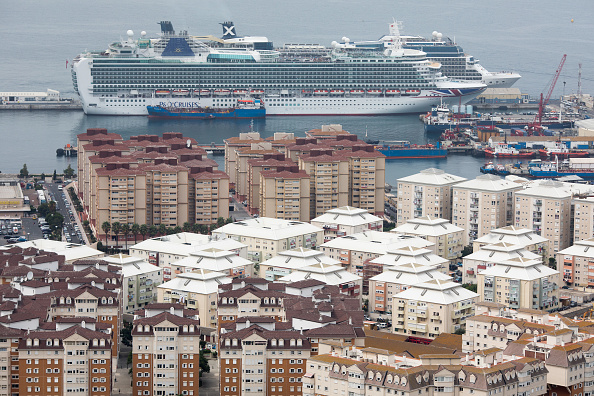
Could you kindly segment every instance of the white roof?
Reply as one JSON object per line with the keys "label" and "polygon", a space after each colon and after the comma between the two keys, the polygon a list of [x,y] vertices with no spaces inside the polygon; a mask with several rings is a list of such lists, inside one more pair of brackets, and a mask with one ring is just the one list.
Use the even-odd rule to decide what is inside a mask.
{"label": "white roof", "polygon": [[199,234],[182,232],[182,233],[153,238],[145,240],[130,247],[132,249],[149,251],[177,255],[184,255],[186,256],[195,251],[210,248],[218,248],[224,250],[234,250],[246,247],[246,245],[231,239],[214,239],[210,236]]}
{"label": "white roof", "polygon": [[232,252],[213,248],[209,248],[201,251],[197,251],[182,259],[174,262],[170,265],[198,269],[202,269],[212,271],[226,272],[231,269],[244,266],[251,265],[252,262],[239,256]]}
{"label": "white roof", "polygon": [[582,257],[594,258],[594,238],[577,241],[571,246],[558,252],[560,254],[566,255],[570,255]]}
{"label": "white roof", "polygon": [[494,244],[483,246],[477,251],[464,257],[463,260],[473,260],[498,263],[511,259],[519,257],[523,257],[529,259],[539,259],[540,256],[527,250],[523,247],[519,245],[515,245],[504,242],[499,242]]}
{"label": "white roof", "polygon": [[280,240],[303,235],[308,234],[323,232],[320,228],[307,223],[273,218],[262,217],[239,221],[225,225],[213,231],[213,234],[222,235],[233,235],[259,238],[269,240]]}
{"label": "white roof", "polygon": [[509,190],[520,189],[521,185],[518,184],[495,175],[488,174],[484,175],[481,175],[472,180],[465,181],[454,186],[455,189],[475,190],[480,191],[496,192]]}
{"label": "white roof", "polygon": [[316,264],[321,262],[326,265],[340,265],[340,261],[326,256],[323,252],[315,250],[300,247],[300,248],[293,249],[280,252],[275,256],[261,263],[260,265],[280,268],[295,269],[301,268]]}
{"label": "white roof", "polygon": [[[516,192],[516,195],[537,197],[542,198],[570,198],[576,191],[572,192],[570,184],[551,180],[546,180],[531,184],[527,188]],[[591,186],[585,189],[591,189]]]}
{"label": "white roof", "polygon": [[328,285],[338,285],[350,282],[359,281],[362,279],[360,276],[350,273],[342,267],[337,265],[326,265],[319,263],[310,266],[295,270],[290,274],[280,278],[279,281],[285,283],[290,283],[310,279],[320,280]]}
{"label": "white roof", "polygon": [[408,246],[397,249],[390,250],[386,254],[372,260],[371,263],[378,264],[382,264],[387,266],[391,266],[403,264],[416,264],[430,266],[436,268],[438,268],[449,264],[449,260],[443,258],[433,253],[430,249]]}
{"label": "white roof", "polygon": [[501,277],[526,281],[536,280],[545,277],[546,277],[560,273],[558,271],[554,270],[547,266],[543,265],[541,260],[529,259],[521,257],[518,257],[513,259],[507,260],[479,272],[480,275],[489,276]]}
{"label": "white roof", "polygon": [[116,255],[108,256],[101,259],[111,264],[118,265],[122,267],[122,273],[125,278],[145,274],[151,272],[161,271],[162,269],[145,261],[142,259],[127,255],[123,254]]}
{"label": "white roof", "polygon": [[98,250],[92,248],[86,245],[57,241],[47,239],[39,239],[35,240],[27,241],[4,246],[0,248],[1,249],[5,250],[11,246],[17,246],[25,249],[31,247],[38,249],[56,253],[65,256],[65,260],[68,262],[80,259],[100,257],[104,256],[104,253]]}
{"label": "white roof", "polygon": [[197,272],[192,272],[180,273],[173,279],[158,286],[158,288],[172,290],[188,292],[200,294],[213,294],[218,292],[218,286],[222,284],[228,284],[232,282],[231,278],[227,277],[224,273],[218,272],[211,272],[200,270]]}
{"label": "white roof", "polygon": [[336,238],[321,245],[321,247],[358,251],[379,254],[385,254],[387,251],[407,246],[420,247],[432,247],[434,244],[422,238],[378,231],[365,231],[365,232],[349,235],[344,237]]}
{"label": "white roof", "polygon": [[348,206],[344,206],[342,207],[328,210],[323,214],[311,220],[311,223],[333,224],[349,226],[355,226],[367,224],[375,222],[381,222],[382,220],[380,217],[370,214],[367,210]]}
{"label": "white roof", "polygon": [[492,230],[490,233],[474,240],[473,242],[483,244],[495,244],[501,242],[508,244],[516,245],[524,247],[549,241],[547,239],[535,233],[531,229],[515,227],[516,226],[508,226]]}
{"label": "white roof", "polygon": [[410,234],[428,236],[439,236],[464,231],[463,229],[450,223],[450,221],[446,219],[424,216],[410,219],[405,223],[395,228],[390,232],[404,234]]}
{"label": "white roof", "polygon": [[445,173],[442,169],[430,168],[423,170],[419,173],[398,179],[398,182],[407,182],[417,184],[425,184],[437,186],[450,185],[462,182],[468,179],[462,177]]}
{"label": "white roof", "polygon": [[447,280],[439,280],[435,279],[430,281],[415,285],[393,296],[393,300],[397,298],[447,305],[470,299],[476,298],[480,295],[462,287],[460,284]]}
{"label": "white roof", "polygon": [[452,280],[449,276],[439,271],[433,266],[409,263],[405,264],[389,266],[385,267],[383,272],[369,279],[375,281],[406,285],[410,286],[435,279],[442,280]]}

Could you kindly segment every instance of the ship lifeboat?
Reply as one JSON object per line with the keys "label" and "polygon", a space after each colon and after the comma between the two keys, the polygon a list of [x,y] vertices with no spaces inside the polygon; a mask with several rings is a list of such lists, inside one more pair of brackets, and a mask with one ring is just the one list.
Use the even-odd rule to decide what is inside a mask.
{"label": "ship lifeboat", "polygon": [[246,95],[248,91],[247,90],[243,90],[239,89],[238,90],[234,90],[233,93],[235,95]]}
{"label": "ship lifeboat", "polygon": [[388,89],[390,90],[386,90],[386,95],[390,95],[394,96],[395,95],[400,95],[401,93],[401,91],[397,89]]}
{"label": "ship lifeboat", "polygon": [[171,94],[169,90],[157,90],[156,93],[157,96],[163,96]]}
{"label": "ship lifeboat", "polygon": [[264,90],[252,90],[249,92],[253,95],[262,95],[264,94]]}
{"label": "ship lifeboat", "polygon": [[382,94],[382,90],[376,89],[372,89],[367,91],[367,94],[372,95],[378,95]]}
{"label": "ship lifeboat", "polygon": [[415,96],[420,95],[420,90],[412,89],[407,89],[404,94],[410,96]]}
{"label": "ship lifeboat", "polygon": [[323,96],[328,94],[328,90],[314,90],[314,95]]}
{"label": "ship lifeboat", "polygon": [[218,89],[214,90],[214,95],[219,96],[226,96],[230,95],[231,91],[227,89]]}
{"label": "ship lifeboat", "polygon": [[360,95],[364,94],[365,91],[363,90],[351,90],[350,93],[352,95]]}
{"label": "ship lifeboat", "polygon": [[172,95],[179,96],[188,96],[189,94],[189,90],[187,89],[176,89],[172,91]]}
{"label": "ship lifeboat", "polygon": [[197,94],[198,92],[200,96],[210,96],[211,92],[210,90],[206,89],[200,89],[202,90],[197,90],[194,92],[198,91]]}
{"label": "ship lifeboat", "polygon": [[340,89],[338,90],[330,90],[330,95],[342,95],[344,94],[344,90],[340,90]]}

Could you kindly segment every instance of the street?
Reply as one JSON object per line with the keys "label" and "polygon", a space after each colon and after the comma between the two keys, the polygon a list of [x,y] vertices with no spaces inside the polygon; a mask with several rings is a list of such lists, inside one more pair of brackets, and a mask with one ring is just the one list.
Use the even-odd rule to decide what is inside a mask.
{"label": "street", "polygon": [[219,376],[218,359],[209,359],[208,361],[210,368],[210,373],[203,373],[201,378],[202,384],[199,389],[199,396],[217,396],[220,394],[219,389]]}

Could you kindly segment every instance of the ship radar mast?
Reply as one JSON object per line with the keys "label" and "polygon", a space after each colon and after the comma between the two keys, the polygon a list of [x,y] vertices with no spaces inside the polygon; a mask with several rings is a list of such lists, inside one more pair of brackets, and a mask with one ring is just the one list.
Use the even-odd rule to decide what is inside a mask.
{"label": "ship radar mast", "polygon": [[391,39],[384,53],[387,56],[400,57],[404,55],[404,51],[402,47],[402,40],[400,34],[401,21],[400,23],[394,19],[392,23],[390,23],[389,28]]}

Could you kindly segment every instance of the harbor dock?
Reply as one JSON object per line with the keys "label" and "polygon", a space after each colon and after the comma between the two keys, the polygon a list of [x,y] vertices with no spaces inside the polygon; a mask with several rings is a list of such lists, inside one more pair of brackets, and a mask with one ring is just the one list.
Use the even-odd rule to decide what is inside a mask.
{"label": "harbor dock", "polygon": [[0,110],[82,110],[82,105],[79,103],[54,103],[34,104],[30,104],[21,103],[17,104],[4,104],[0,105]]}

